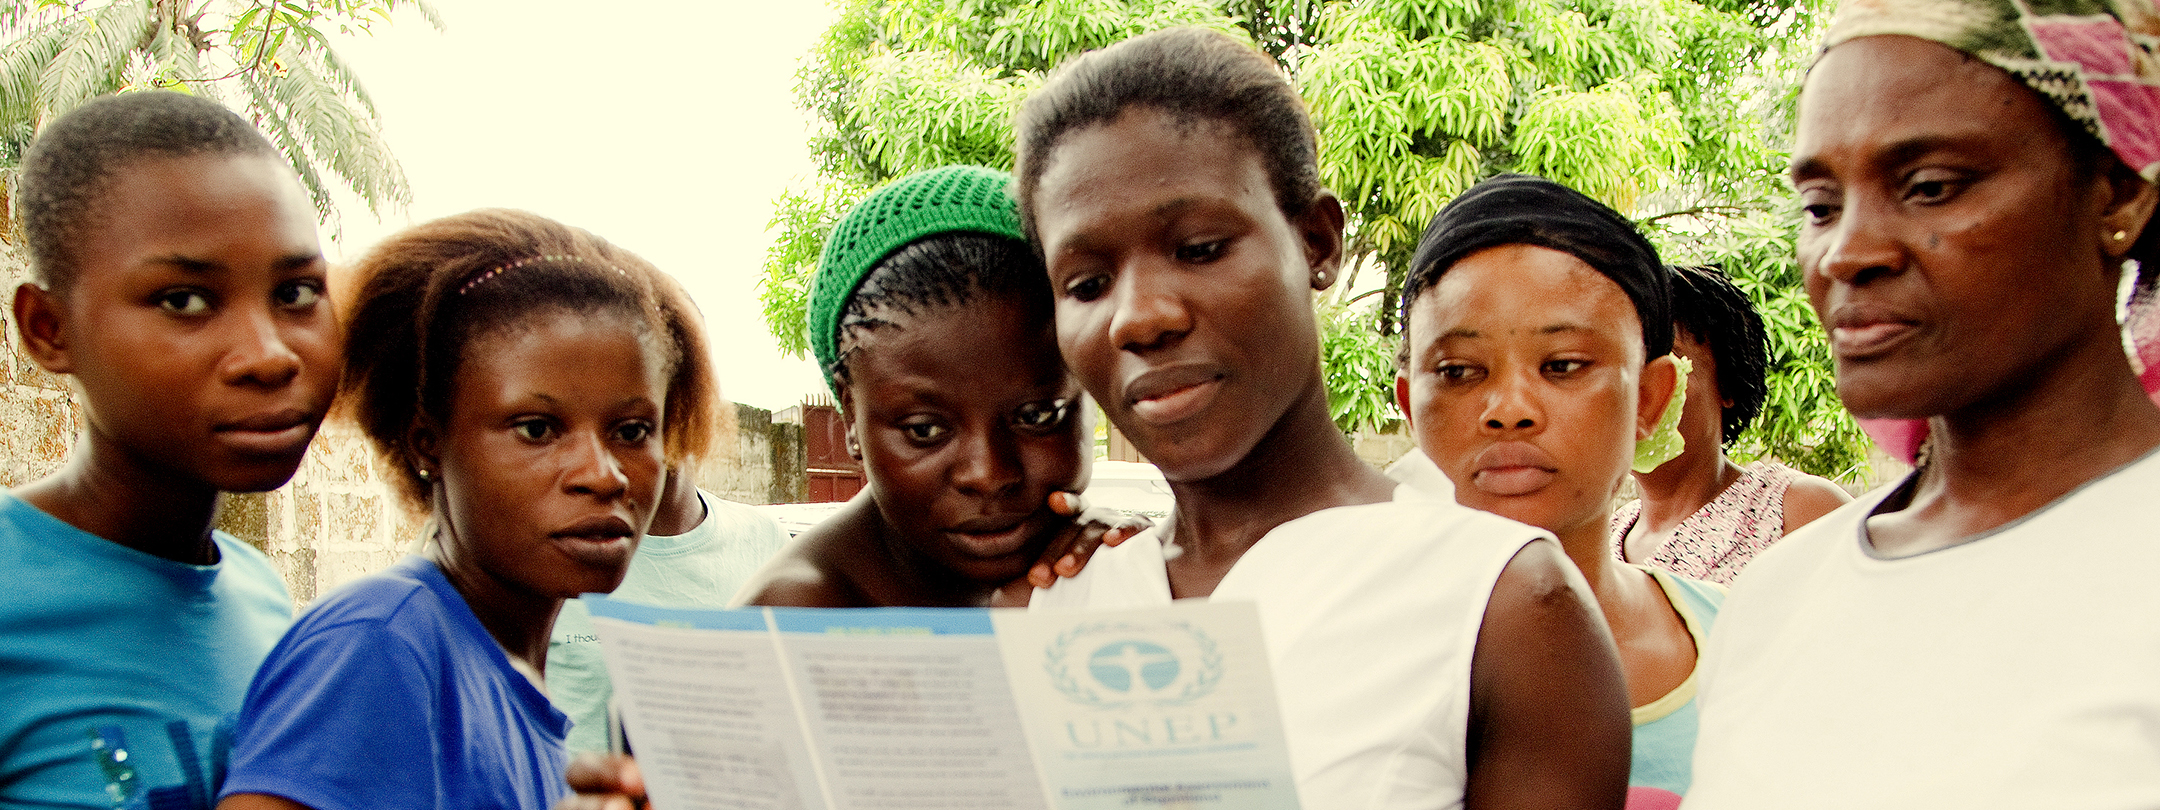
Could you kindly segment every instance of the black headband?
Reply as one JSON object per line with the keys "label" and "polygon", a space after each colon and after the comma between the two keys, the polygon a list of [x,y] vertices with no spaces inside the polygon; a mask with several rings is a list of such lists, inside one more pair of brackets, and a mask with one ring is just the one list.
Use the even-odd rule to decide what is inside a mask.
{"label": "black headband", "polygon": [[1569,253],[1611,279],[1630,299],[1640,320],[1647,359],[1671,353],[1673,336],[1671,276],[1654,249],[1629,220],[1598,201],[1554,181],[1528,175],[1504,174],[1478,184],[1450,202],[1432,221],[1420,239],[1405,281],[1401,303],[1404,324],[1418,295],[1433,286],[1457,261],[1486,248],[1515,244],[1533,245]]}

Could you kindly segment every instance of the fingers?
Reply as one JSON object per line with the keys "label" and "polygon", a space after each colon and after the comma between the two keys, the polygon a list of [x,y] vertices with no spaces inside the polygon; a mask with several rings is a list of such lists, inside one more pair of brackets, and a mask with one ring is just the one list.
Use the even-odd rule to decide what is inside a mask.
{"label": "fingers", "polygon": [[645,788],[640,770],[632,757],[616,754],[580,754],[571,763],[566,772],[565,778],[575,795],[559,803],[554,810],[638,810],[646,806]]}
{"label": "fingers", "polygon": [[1061,491],[1051,492],[1048,501],[1048,505],[1053,512],[1062,516],[1071,517],[1079,515],[1086,510],[1085,500],[1078,492]]}

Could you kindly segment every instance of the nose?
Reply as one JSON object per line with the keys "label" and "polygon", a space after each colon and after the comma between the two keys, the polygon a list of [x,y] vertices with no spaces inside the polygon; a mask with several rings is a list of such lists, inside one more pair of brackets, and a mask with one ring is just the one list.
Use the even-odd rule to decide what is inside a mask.
{"label": "nose", "polygon": [[623,466],[609,447],[606,438],[596,431],[588,432],[581,431],[575,437],[563,442],[564,462],[564,489],[570,493],[593,495],[607,500],[617,497],[627,490],[628,478]]}
{"label": "nose", "polygon": [[1182,275],[1171,268],[1157,267],[1144,260],[1134,262],[1121,273],[1112,292],[1114,309],[1109,332],[1113,344],[1126,351],[1141,352],[1169,346],[1192,329],[1191,313],[1182,297],[1179,282]]}
{"label": "nose", "polygon": [[961,455],[956,461],[951,477],[954,488],[966,494],[981,497],[991,497],[1004,494],[1020,485],[1024,474],[1016,443],[1007,430],[994,427],[986,430],[974,430],[974,439],[962,442]]}
{"label": "nose", "polygon": [[221,376],[230,383],[275,389],[289,384],[301,371],[301,358],[287,341],[277,316],[266,307],[236,311],[233,342],[222,363]]}
{"label": "nose", "polygon": [[1512,374],[1503,376],[1489,392],[1481,418],[1485,429],[1504,432],[1536,430],[1542,425],[1543,418],[1542,407],[1534,390],[1536,383],[1524,374]]}
{"label": "nose", "polygon": [[1905,254],[1893,228],[1893,217],[1878,203],[1861,194],[1853,194],[1832,225],[1813,234],[1803,233],[1802,240],[1818,244],[1804,245],[1800,253],[1804,261],[1811,253],[1815,259],[1806,268],[1808,275],[1860,287],[1877,278],[1895,274],[1903,269]]}

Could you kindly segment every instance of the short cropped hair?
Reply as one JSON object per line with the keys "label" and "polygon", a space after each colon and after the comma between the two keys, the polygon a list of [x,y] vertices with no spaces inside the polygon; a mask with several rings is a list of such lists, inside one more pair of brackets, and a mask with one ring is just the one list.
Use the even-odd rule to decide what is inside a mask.
{"label": "short cropped hair", "polygon": [[1301,216],[1320,193],[1316,135],[1307,110],[1281,69],[1266,54],[1227,34],[1206,29],[1172,28],[1138,36],[1074,59],[1053,72],[1045,85],[1028,98],[1015,121],[1018,198],[1027,234],[1036,235],[1034,194],[1058,142],[1072,131],[1115,121],[1126,109],[1136,106],[1153,107],[1186,124],[1213,122],[1229,125],[1252,143],[1267,171],[1278,206],[1287,217]]}
{"label": "short cropped hair", "polygon": [[695,311],[679,288],[648,262],[585,231],[522,210],[484,209],[434,220],[395,234],[367,252],[354,270],[355,301],[347,308],[347,341],[341,395],[362,429],[396,472],[401,494],[424,505],[428,486],[412,467],[407,433],[422,415],[446,423],[452,390],[467,347],[476,340],[541,312],[608,313],[632,320],[665,354],[667,386],[661,435],[671,464],[702,455],[709,446],[718,394]]}
{"label": "short cropped hair", "polygon": [[1722,407],[1723,442],[1730,446],[1751,424],[1766,400],[1767,340],[1763,321],[1742,291],[1721,271],[1708,267],[1677,266],[1672,268],[1673,313],[1677,327],[1708,350],[1716,365],[1716,385],[1720,397],[1731,400],[1731,405]]}
{"label": "short cropped hair", "polygon": [[98,98],[59,117],[44,128],[24,156],[16,200],[29,251],[32,280],[54,292],[64,294],[73,287],[79,269],[73,245],[95,222],[101,198],[116,173],[132,161],[205,155],[280,156],[270,142],[248,121],[214,101],[169,91],[140,91]]}

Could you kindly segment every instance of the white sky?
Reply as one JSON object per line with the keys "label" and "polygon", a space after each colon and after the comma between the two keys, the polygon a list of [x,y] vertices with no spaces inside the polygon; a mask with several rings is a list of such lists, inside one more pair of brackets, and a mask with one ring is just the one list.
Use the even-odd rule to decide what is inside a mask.
{"label": "white sky", "polygon": [[812,119],[794,106],[794,71],[834,15],[818,0],[672,0],[598,7],[586,0],[433,0],[448,28],[439,33],[409,9],[371,36],[340,38],[336,48],[353,66],[377,104],[386,137],[406,172],[415,197],[409,210],[375,221],[357,201],[342,201],[344,240],[326,247],[334,261],[354,259],[372,243],[406,225],[479,207],[520,207],[586,229],[645,257],[686,284],[705,314],[724,391],[734,400],[778,411],[825,389],[812,362],[779,356],[764,326],[754,288],[771,234],[764,231],[777,195],[814,174],[805,144]]}

